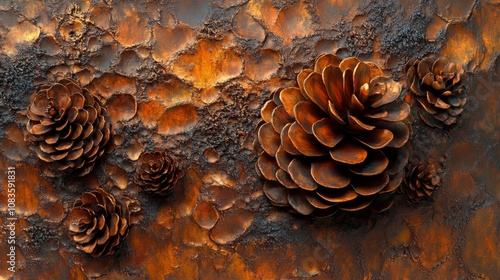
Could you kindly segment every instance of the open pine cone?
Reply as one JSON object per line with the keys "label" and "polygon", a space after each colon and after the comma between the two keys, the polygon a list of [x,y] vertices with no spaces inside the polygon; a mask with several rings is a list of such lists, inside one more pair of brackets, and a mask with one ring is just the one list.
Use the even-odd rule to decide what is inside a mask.
{"label": "open pine cone", "polygon": [[179,179],[183,177],[184,173],[182,169],[180,169],[178,162],[175,158],[171,156],[164,151],[153,151],[155,152],[146,153],[141,156],[137,165],[135,177],[135,181],[144,191],[163,196],[169,193],[175,186]]}
{"label": "open pine cone", "polygon": [[71,238],[76,244],[77,248],[96,257],[113,254],[120,246],[122,241],[127,237],[131,223],[131,214],[135,209],[129,207],[129,203],[117,201],[113,195],[103,189],[99,188],[89,192],[85,192],[80,199],[76,200],[70,213],[69,233]]}
{"label": "open pine cone", "polygon": [[27,110],[27,130],[29,134],[27,139],[35,143],[34,150],[40,159],[51,164],[54,169],[61,171],[76,171],[78,176],[84,176],[91,171],[97,159],[102,156],[110,138],[110,125],[106,120],[107,112],[98,99],[87,90],[79,86],[75,81],[65,78],[53,84],[47,84],[40,87]]}
{"label": "open pine cone", "polygon": [[462,113],[467,100],[462,82],[463,68],[457,66],[453,63],[447,62],[442,58],[435,60],[431,58],[426,58],[422,60],[409,60],[405,66],[405,73],[407,77],[407,83],[411,91],[416,97],[418,101],[422,106],[419,110],[419,114],[422,120],[429,126],[441,128],[455,124],[458,116]]}
{"label": "open pine cone", "polygon": [[362,62],[352,56],[343,60],[334,55],[329,54],[318,57],[314,69],[305,69],[299,73],[297,79],[299,87],[289,87],[275,93],[272,99],[266,102],[261,111],[263,121],[258,129],[258,141],[255,146],[258,153],[257,168],[265,179],[264,193],[274,205],[288,207],[303,215],[313,214],[320,216],[330,215],[338,209],[349,211],[355,211],[368,208],[378,212],[384,211],[392,205],[394,193],[402,181],[404,167],[408,160],[408,150],[404,147],[409,137],[409,127],[403,122],[409,114],[409,106],[399,98],[401,90],[400,85],[389,78],[373,63]]}
{"label": "open pine cone", "polygon": [[424,199],[429,197],[433,194],[434,190],[441,186],[442,182],[440,175],[442,168],[428,162],[425,162],[413,167],[410,172],[408,176],[405,178],[404,191],[406,193],[407,197],[410,202],[417,203]]}

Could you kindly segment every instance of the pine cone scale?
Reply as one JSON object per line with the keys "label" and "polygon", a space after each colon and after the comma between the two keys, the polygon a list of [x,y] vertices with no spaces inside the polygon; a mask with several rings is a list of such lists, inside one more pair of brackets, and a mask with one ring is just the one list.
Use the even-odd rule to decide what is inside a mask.
{"label": "pine cone scale", "polygon": [[266,153],[272,156],[276,153],[279,147],[280,143],[280,139],[279,134],[275,133],[274,129],[270,123],[266,123],[259,128],[258,133],[259,141],[262,147]]}
{"label": "pine cone scale", "polygon": [[288,191],[277,184],[276,183],[272,183],[272,181],[266,181],[263,186],[263,190],[265,194],[271,202],[273,204],[277,206],[287,206],[289,205],[288,198]]}
{"label": "pine cone scale", "polygon": [[312,191],[318,189],[319,185],[314,179],[311,174],[311,164],[303,161],[295,157],[291,162],[288,167],[288,171],[292,180],[303,190]]}
{"label": "pine cone scale", "polygon": [[368,151],[362,146],[353,141],[349,138],[342,141],[331,149],[330,148],[329,153],[332,159],[337,162],[344,163],[350,165],[358,164],[364,162],[368,155]]}
{"label": "pine cone scale", "polygon": [[332,102],[329,102],[328,105],[328,113],[331,119],[336,122],[336,123],[341,125],[345,125],[346,123],[339,113],[339,112],[336,111]]}
{"label": "pine cone scale", "polygon": [[67,151],[63,151],[65,152],[62,152],[58,154],[57,153],[55,154],[51,154],[50,157],[52,160],[53,161],[59,161],[63,159],[67,156],[69,152]]}
{"label": "pine cone scale", "polygon": [[[381,106],[390,104],[396,100],[400,96],[401,90],[401,86],[390,78],[383,76],[378,76],[371,79],[370,82],[370,91],[368,100],[366,102],[369,107],[375,109],[381,107]],[[400,105],[404,107],[406,104],[398,102],[392,105]]]}
{"label": "pine cone scale", "polygon": [[56,121],[54,120],[49,119],[45,118],[42,118],[38,120],[41,122],[39,123],[45,126],[49,126],[56,123]]}
{"label": "pine cone scale", "polygon": [[323,145],[327,147],[331,148],[335,147],[338,143],[344,139],[345,135],[343,132],[334,129],[334,125],[332,120],[328,118],[324,118],[315,122],[312,127],[312,133],[317,140]]}
{"label": "pine cone scale", "polygon": [[[327,152],[327,150],[323,149],[321,144],[316,140],[314,136],[308,133],[296,122],[293,122],[288,131],[288,136],[291,142],[297,151],[298,151],[303,155],[312,157],[325,155]],[[279,147],[279,143],[276,150],[276,152]],[[278,134],[275,135],[279,138]]]}
{"label": "pine cone scale", "polygon": [[106,227],[105,226],[104,231],[97,240],[97,245],[101,245],[106,244],[106,243],[109,239],[110,236],[109,229],[110,228]]}
{"label": "pine cone scale", "polygon": [[406,125],[402,122],[392,122],[378,121],[373,124],[380,128],[389,130],[391,131],[393,135],[393,139],[384,147],[391,148],[402,148],[407,142],[410,136],[410,131],[407,125]]}
{"label": "pine cone scale", "polygon": [[362,91],[364,85],[370,83],[370,69],[368,65],[364,63],[360,63],[358,62],[355,67],[353,71],[353,79],[354,93],[352,96],[362,99],[366,99]]}
{"label": "pine cone scale", "polygon": [[292,123],[288,123],[283,129],[279,137],[283,148],[288,154],[296,156],[301,155],[300,151],[297,150],[294,145],[291,141],[289,135],[289,131]]}
{"label": "pine cone scale", "polygon": [[316,193],[319,197],[329,202],[334,203],[343,203],[351,201],[357,198],[358,197],[358,193],[356,193],[352,187],[348,186],[347,187],[340,189],[322,188],[317,190]]}
{"label": "pine cone scale", "polygon": [[385,104],[375,109],[370,110],[362,116],[365,118],[369,118],[371,120],[377,120],[393,122],[399,122],[404,120],[408,117],[410,113],[410,109],[408,105],[404,103],[388,103],[390,104]]}
{"label": "pine cone scale", "polygon": [[272,114],[271,117],[271,123],[273,127],[274,130],[278,133],[280,133],[284,126],[288,123],[294,119],[286,112],[286,111],[283,105],[279,105],[274,109]]}
{"label": "pine cone scale", "polygon": [[329,65],[338,66],[343,62],[341,59],[336,56],[332,55],[323,55],[325,56],[320,56],[315,64],[314,69],[315,72],[322,73],[324,69],[325,68],[329,66]]}
{"label": "pine cone scale", "polygon": [[[88,116],[88,120],[87,121],[92,124],[93,124],[99,119],[99,122],[102,123],[103,123],[103,119],[99,118],[98,119],[98,117],[100,113],[95,108],[86,106],[85,108],[85,112],[86,110]],[[104,127],[98,127],[98,129],[102,129]]]}
{"label": "pine cone scale", "polygon": [[[76,234],[72,237],[74,242],[81,243],[88,243],[93,239],[96,234],[95,232],[88,234],[84,232],[85,233],[77,234]],[[91,252],[86,252],[89,253]]]}
{"label": "pine cone scale", "polygon": [[349,129],[351,132],[358,133],[363,132],[370,131],[376,128],[375,126],[366,124],[358,118],[354,116],[350,115],[348,115],[347,120],[348,118]]}
{"label": "pine cone scale", "polygon": [[386,146],[393,140],[394,136],[394,135],[391,131],[387,129],[382,129],[376,128],[371,131],[366,132],[352,137],[354,138],[359,142],[372,149],[380,149]]}
{"label": "pine cone scale", "polygon": [[46,98],[46,91],[44,92],[39,92],[34,99],[32,104],[30,104],[29,109],[31,113],[35,115],[40,119],[44,117],[46,113],[49,102]]}
{"label": "pine cone scale", "polygon": [[69,153],[67,157],[68,157],[68,160],[73,161],[79,158],[83,153],[83,149],[81,148],[79,148],[79,149],[71,151],[71,153]]}
{"label": "pine cone scale", "polygon": [[[295,117],[296,122],[308,133],[311,134],[313,133],[312,126],[318,121],[323,119],[328,116],[322,111],[314,104],[310,102],[306,101],[300,101],[295,105],[294,110],[294,115],[291,117]],[[294,118],[289,118],[287,123],[292,122]],[[277,133],[281,133],[280,129]]]}
{"label": "pine cone scale", "polygon": [[351,181],[351,179],[348,175],[347,177],[345,171],[339,164],[334,161],[328,160],[322,160],[311,163],[311,176],[313,177],[314,181],[324,187],[334,189],[341,189],[347,186]]}
{"label": "pine cone scale", "polygon": [[288,189],[296,189],[300,188],[293,180],[288,172],[282,169],[278,169],[275,174],[277,181],[283,186]]}
{"label": "pine cone scale", "polygon": [[[46,93],[46,96],[48,100],[47,109],[57,109],[58,113],[60,113],[64,110],[68,109],[71,100],[69,97],[70,93],[68,89],[64,86],[62,84],[56,83],[49,88]],[[57,100],[58,108],[49,108],[51,107],[55,105],[56,104],[50,104]],[[48,114],[51,114],[50,110]],[[66,106],[61,106],[64,104]]]}
{"label": "pine cone scale", "polygon": [[[348,69],[352,72],[360,61],[360,60],[354,57],[349,57],[344,59],[338,64],[339,68],[344,72],[349,70]],[[348,75],[352,78],[353,75]],[[329,56],[333,56],[331,55],[326,55]],[[350,85],[353,83],[349,83]],[[334,63],[333,65],[335,65]]]}
{"label": "pine cone scale", "polygon": [[358,211],[366,208],[373,202],[374,198],[373,196],[366,196],[368,197],[363,196],[359,196],[352,200],[338,205],[339,209],[344,211],[351,212]]}
{"label": "pine cone scale", "polygon": [[369,152],[367,158],[363,162],[349,167],[349,170],[353,173],[357,175],[368,176],[372,176],[380,174],[385,171],[389,163],[389,159],[385,155],[384,153],[378,150],[374,150]]}
{"label": "pine cone scale", "polygon": [[70,109],[75,110],[81,110],[84,108],[85,100],[86,98],[80,93],[76,91],[73,91],[73,94],[71,95],[71,99],[73,107]]}
{"label": "pine cone scale", "polygon": [[310,101],[311,101],[324,111],[328,111],[328,105],[329,97],[322,79],[322,75],[316,72],[311,72],[304,82],[304,92],[307,96]]}
{"label": "pine cone scale", "polygon": [[[446,65],[446,63],[444,59],[443,58],[439,58],[434,62],[432,67],[432,71],[434,74],[435,75],[442,75],[443,73],[444,68]],[[445,71],[448,73],[453,72],[451,71]],[[447,69],[450,70],[452,69]]]}
{"label": "pine cone scale", "polygon": [[382,173],[377,175],[371,176],[366,180],[365,178],[355,177],[352,181],[352,186],[355,192],[363,196],[369,196],[374,195],[381,192],[388,184],[390,180],[390,176],[386,173]]}
{"label": "pine cone scale", "polygon": [[312,213],[315,209],[308,201],[300,190],[292,190],[288,192],[288,202],[289,204],[294,210],[303,215],[308,215]]}
{"label": "pine cone scale", "polygon": [[397,190],[400,186],[403,181],[404,177],[404,172],[400,172],[391,179],[384,189],[383,189],[378,193],[383,194],[391,193]]}
{"label": "pine cone scale", "polygon": [[422,79],[431,71],[431,68],[433,63],[431,58],[425,58],[419,62],[418,60],[414,62],[419,64],[417,64],[417,70],[418,76],[421,80]]}
{"label": "pine cone scale", "polygon": [[305,196],[309,204],[313,206],[314,208],[322,210],[325,210],[333,207],[336,203],[329,202],[325,200],[324,200],[318,196],[312,195],[308,193]]}
{"label": "pine cone scale", "polygon": [[[302,101],[306,101],[307,100],[302,94],[299,87],[290,87],[290,88],[286,88],[281,91],[279,95],[279,98],[283,105],[286,111],[291,117],[295,116],[294,109],[296,105],[297,104]],[[271,103],[270,107],[271,106],[276,104],[275,103],[271,101],[267,101]],[[270,117],[269,120],[270,122]]]}
{"label": "pine cone scale", "polygon": [[35,125],[28,127],[28,131],[36,136],[42,135],[50,131],[51,129],[51,128],[42,124],[35,124]]}

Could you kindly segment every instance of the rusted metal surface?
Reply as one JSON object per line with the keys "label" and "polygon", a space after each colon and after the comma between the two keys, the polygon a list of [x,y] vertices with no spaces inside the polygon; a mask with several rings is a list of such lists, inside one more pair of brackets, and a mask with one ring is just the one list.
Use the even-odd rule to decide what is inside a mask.
{"label": "rusted metal surface", "polygon": [[[500,64],[498,60],[500,32],[495,20],[500,16],[499,1],[398,1],[329,1],[196,0],[182,1],[23,1],[5,0],[0,3],[0,176],[1,182],[0,278],[31,279],[270,279],[310,278],[321,279],[377,279],[426,278],[435,279],[496,278],[500,273],[500,226],[499,115]],[[335,53],[340,57],[356,56],[379,65],[386,75],[399,82],[407,90],[403,68],[408,59],[442,56],[465,69],[463,81],[469,99],[455,126],[445,130],[429,127],[419,120],[416,105],[412,108],[413,119],[410,162],[444,158],[441,187],[435,190],[431,198],[417,205],[409,204],[403,195],[398,195],[391,209],[381,214],[337,214],[325,220],[293,214],[271,205],[263,192],[263,183],[255,169],[257,158],[253,151],[254,131],[260,119],[260,109],[275,89],[296,86],[296,76],[303,68],[313,68],[316,57],[325,53]],[[37,85],[56,81],[69,76],[101,98],[108,111],[115,150],[102,156],[89,174],[81,178],[60,174],[41,162],[25,140],[27,118],[24,114]],[[99,187],[107,190],[117,197],[132,197],[140,202],[143,217],[131,227],[119,251],[110,256],[93,257],[77,249],[68,231],[72,206],[82,194]],[[178,159],[185,173],[170,194],[163,198],[142,192],[134,179],[141,155],[161,148]],[[15,273],[9,270],[12,251],[9,242],[15,236]],[[15,188],[15,203],[9,204],[9,190]]]}

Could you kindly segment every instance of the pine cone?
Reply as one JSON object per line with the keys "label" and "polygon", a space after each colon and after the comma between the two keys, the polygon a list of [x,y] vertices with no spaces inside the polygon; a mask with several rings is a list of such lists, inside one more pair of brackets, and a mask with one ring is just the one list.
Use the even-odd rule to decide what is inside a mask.
{"label": "pine cone", "polygon": [[314,70],[306,69],[300,72],[297,78],[299,87],[286,88],[274,94],[273,98],[265,103],[261,111],[263,121],[258,129],[258,142],[256,146],[258,157],[257,168],[265,179],[264,192],[273,205],[290,207],[295,211],[304,215],[312,214],[321,216],[333,214],[337,209],[348,211],[357,211],[368,207],[377,212],[384,211],[392,205],[394,193],[402,181],[404,167],[408,160],[408,150],[404,147],[409,137],[409,128],[403,122],[409,114],[409,106],[399,98],[401,90],[400,85],[389,78],[373,63],[362,62],[352,57],[341,60],[335,55],[328,54],[318,57]]}
{"label": "pine cone", "polygon": [[410,173],[405,179],[405,187],[404,192],[406,193],[407,197],[410,202],[417,203],[424,199],[429,197],[433,194],[434,190],[441,186],[442,182],[441,178],[439,175],[442,171],[441,167],[436,168],[435,164],[431,164],[428,162],[424,162],[412,168]]}
{"label": "pine cone", "polygon": [[457,118],[463,111],[467,100],[464,87],[462,83],[463,68],[457,66],[453,63],[448,63],[442,58],[435,60],[431,58],[426,58],[422,60],[410,60],[405,66],[405,73],[407,77],[407,83],[411,91],[416,97],[418,101],[422,106],[419,110],[419,114],[422,120],[428,125],[432,127],[442,128],[453,125],[457,122]]}
{"label": "pine cone", "polygon": [[70,213],[69,233],[71,238],[76,244],[77,248],[96,257],[113,254],[120,246],[122,241],[127,237],[131,223],[131,217],[128,204],[117,201],[113,195],[103,189],[100,188],[84,193],[81,198],[76,200]]}
{"label": "pine cone", "polygon": [[39,88],[32,102],[27,109],[27,130],[29,134],[29,140],[35,143],[34,150],[40,159],[51,164],[54,170],[65,171],[76,171],[78,176],[84,176],[91,171],[97,159],[102,156],[110,138],[110,125],[106,120],[107,112],[98,99],[87,90],[80,87],[75,81],[65,78],[51,85],[47,84]]}
{"label": "pine cone", "polygon": [[169,193],[175,186],[179,179],[180,179],[185,175],[175,158],[169,155],[164,151],[155,151],[153,152],[143,154],[139,160],[136,170],[135,182],[145,191],[163,196]]}

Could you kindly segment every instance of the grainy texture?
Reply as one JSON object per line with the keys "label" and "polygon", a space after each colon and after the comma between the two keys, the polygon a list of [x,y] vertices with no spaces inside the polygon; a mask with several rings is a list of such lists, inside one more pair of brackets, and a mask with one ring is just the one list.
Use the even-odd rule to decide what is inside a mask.
{"label": "grainy texture", "polygon": [[[500,2],[492,0],[385,1],[302,1],[227,0],[151,1],[26,1],[0,0],[0,178],[2,185],[0,196],[0,223],[7,224],[7,166],[16,166],[16,238],[16,273],[9,272],[6,267],[7,231],[0,231],[0,278],[33,279],[278,279],[302,278],[329,279],[383,279],[400,278],[437,279],[496,278],[500,273],[500,207],[499,132],[500,28],[496,21],[500,16]],[[464,81],[470,99],[456,126],[446,131],[429,128],[414,118],[411,162],[446,156],[441,186],[429,200],[417,206],[408,204],[401,195],[387,213],[366,215],[341,213],[326,220],[300,217],[271,206],[262,192],[263,181],[256,174],[252,144],[261,106],[275,89],[295,85],[295,77],[304,67],[313,67],[314,59],[322,53],[336,53],[342,58],[353,55],[380,65],[387,75],[404,83],[402,67],[410,57],[421,59],[427,55],[446,56],[450,61],[464,66],[467,76]],[[26,119],[22,114],[36,85],[69,76],[102,98],[109,109],[116,150],[100,159],[90,174],[82,179],[49,177],[50,170],[40,163],[24,141]],[[118,255],[94,258],[76,249],[67,232],[67,217],[73,202],[85,192],[98,187],[139,199],[144,213],[143,219],[132,228]],[[133,180],[136,163],[141,154],[158,147],[167,150],[182,162],[186,173],[171,194],[164,199],[143,194]]]}

